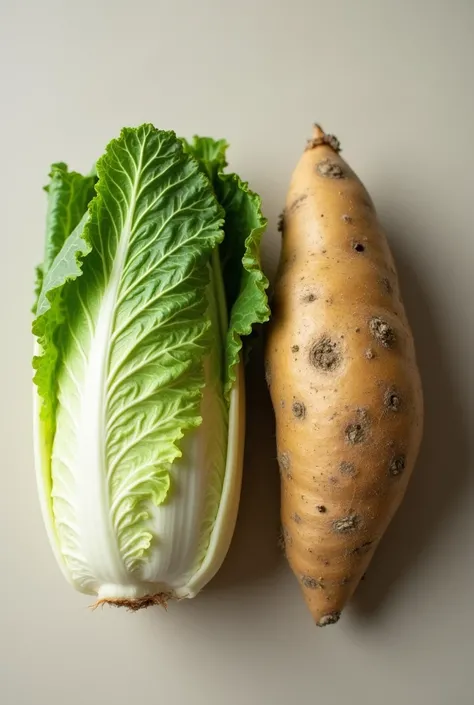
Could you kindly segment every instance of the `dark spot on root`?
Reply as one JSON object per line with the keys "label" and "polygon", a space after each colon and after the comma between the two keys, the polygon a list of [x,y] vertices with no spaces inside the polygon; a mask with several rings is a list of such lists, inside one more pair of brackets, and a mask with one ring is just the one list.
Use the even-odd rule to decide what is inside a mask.
{"label": "dark spot on root", "polygon": [[278,455],[278,463],[281,475],[286,475],[289,479],[291,478],[290,467],[290,459],[288,453],[283,452]]}
{"label": "dark spot on root", "polygon": [[393,290],[392,287],[392,286],[388,278],[386,277],[385,277],[381,279],[381,283],[384,290],[389,294],[391,294]]}
{"label": "dark spot on root", "polygon": [[295,417],[299,419],[304,419],[306,414],[306,409],[304,403],[297,401],[295,401],[292,406],[292,412]]}
{"label": "dark spot on root", "polygon": [[367,409],[357,409],[357,416],[358,420],[351,423],[346,426],[344,433],[347,441],[353,445],[360,443],[366,440],[366,432],[370,424],[369,413],[368,415]]}
{"label": "dark spot on root", "polygon": [[272,377],[270,363],[267,361],[265,361],[264,369],[265,373],[265,378],[267,386],[270,387],[271,385]]}
{"label": "dark spot on root", "polygon": [[365,245],[359,242],[355,241],[354,241],[352,245],[353,249],[358,253],[361,253],[365,251]]}
{"label": "dark spot on root", "polygon": [[365,352],[365,357],[370,360],[375,358],[376,356],[375,352],[370,348],[368,348]]}
{"label": "dark spot on root", "polygon": [[353,477],[357,474],[354,464],[346,461],[342,461],[340,464],[339,469],[342,475]]}
{"label": "dark spot on root", "polygon": [[299,346],[297,345],[293,345],[291,349],[293,353],[297,353],[299,350]]}
{"label": "dark spot on root", "polygon": [[282,526],[281,531],[281,536],[285,545],[287,546],[291,546],[293,542],[292,536],[287,528],[288,527]]}
{"label": "dark spot on root", "polygon": [[285,210],[283,210],[280,214],[278,218],[277,227],[278,233],[279,231],[282,235],[283,234],[285,226]]}
{"label": "dark spot on root", "polygon": [[358,423],[354,423],[348,425],[345,430],[345,436],[348,441],[352,444],[357,444],[362,442],[365,438],[365,432],[362,424]]}
{"label": "dark spot on root", "polygon": [[398,393],[392,388],[387,390],[384,396],[384,403],[385,407],[391,411],[396,412],[400,411],[401,403],[401,399]]}
{"label": "dark spot on root", "polygon": [[333,531],[337,533],[346,533],[351,532],[357,529],[360,525],[360,517],[354,514],[336,520],[332,522]]}
{"label": "dark spot on root", "polygon": [[330,476],[329,481],[332,485],[338,484],[339,481],[337,477],[333,476]]}
{"label": "dark spot on root", "polygon": [[311,292],[309,292],[302,297],[302,301],[306,303],[311,303],[315,301],[317,297],[315,293]]}
{"label": "dark spot on root", "polygon": [[362,555],[366,554],[369,550],[371,545],[373,544],[373,540],[370,540],[365,542],[351,551],[351,555]]}
{"label": "dark spot on root", "polygon": [[322,564],[326,567],[330,566],[330,561],[326,558],[320,556],[319,555],[318,560],[323,563]]}
{"label": "dark spot on root", "polygon": [[360,333],[360,327],[357,327],[355,330],[356,333]]}
{"label": "dark spot on root", "polygon": [[320,162],[316,165],[316,170],[321,176],[326,178],[341,179],[345,178],[345,174],[341,166],[335,162],[329,159],[325,159]]}
{"label": "dark spot on root", "polygon": [[341,361],[341,354],[337,343],[332,341],[329,337],[324,336],[311,346],[309,355],[310,363],[314,367],[319,368],[325,371],[333,371],[338,367]]}
{"label": "dark spot on root", "polygon": [[327,510],[325,506],[323,505],[318,505],[317,504],[316,509],[319,513],[326,513]]}
{"label": "dark spot on root", "polygon": [[299,207],[302,203],[302,202],[308,198],[308,194],[303,194],[295,199],[295,200],[292,204],[289,209],[289,212],[292,213],[299,208]]}
{"label": "dark spot on root", "polygon": [[324,586],[321,580],[317,580],[317,579],[307,575],[303,575],[302,577],[301,575],[301,582],[304,587],[311,589],[322,589]]}
{"label": "dark spot on root", "polygon": [[393,458],[390,463],[389,468],[389,474],[393,476],[397,476],[402,473],[406,466],[406,459],[405,455],[400,455]]}
{"label": "dark spot on root", "polygon": [[291,519],[297,524],[300,524],[302,521],[302,519],[300,515],[295,512],[291,515]]}
{"label": "dark spot on root", "polygon": [[387,322],[379,317],[373,317],[369,322],[369,328],[372,335],[383,347],[390,348],[394,347],[396,340],[396,336],[394,331]]}
{"label": "dark spot on root", "polygon": [[353,221],[352,217],[347,214],[343,214],[342,217],[343,222],[349,224],[353,222]]}
{"label": "dark spot on root", "polygon": [[340,618],[341,613],[337,611],[335,612],[329,613],[321,617],[315,624],[319,627],[324,627],[338,622]]}

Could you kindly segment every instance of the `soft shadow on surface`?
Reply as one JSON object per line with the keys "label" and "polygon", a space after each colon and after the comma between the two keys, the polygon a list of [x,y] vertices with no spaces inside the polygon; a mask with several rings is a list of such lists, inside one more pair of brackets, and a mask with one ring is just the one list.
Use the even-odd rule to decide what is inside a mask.
{"label": "soft shadow on surface", "polygon": [[387,231],[399,276],[402,295],[415,340],[418,363],[422,379],[425,411],[424,434],[419,456],[403,502],[387,531],[369,567],[364,581],[359,585],[351,605],[358,616],[371,617],[381,610],[386,599],[398,581],[405,577],[424,549],[434,542],[442,525],[456,509],[456,500],[465,489],[468,478],[468,439],[460,401],[451,382],[448,362],[443,352],[443,332],[436,326],[435,312],[430,304],[429,290],[416,271],[416,263],[410,263],[397,244],[397,232],[402,231],[393,223],[387,224]]}
{"label": "soft shadow on surface", "polygon": [[257,580],[274,572],[282,558],[278,543],[280,498],[279,491],[279,475],[276,459],[276,450],[274,416],[264,377],[263,352],[263,342],[261,335],[254,345],[246,370],[246,437],[241,502],[234,536],[227,556],[220,570],[206,588],[206,593]]}

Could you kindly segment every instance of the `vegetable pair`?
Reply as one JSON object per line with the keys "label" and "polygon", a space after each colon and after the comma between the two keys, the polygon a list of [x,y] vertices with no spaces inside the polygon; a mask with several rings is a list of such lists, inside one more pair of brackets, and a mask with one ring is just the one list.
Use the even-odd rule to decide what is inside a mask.
{"label": "vegetable pair", "polygon": [[[267,281],[260,267],[259,244],[266,225],[258,197],[234,174],[225,174],[226,142],[197,137],[192,144],[146,125],[123,131],[119,139],[112,141],[92,174],[83,177],[56,163],[51,173],[44,263],[39,267],[33,331],[36,337],[36,463],[44,516],[54,550],[65,575],[78,590],[133,609],[175,598],[192,597],[215,575],[227,551],[238,511],[244,442],[244,394],[242,338],[268,319]],[[317,127],[293,174],[281,222],[282,250],[266,352],[266,373],[276,417],[277,449],[282,481],[281,518],[286,554],[317,625],[334,624],[358,584],[403,497],[418,454],[423,426],[423,398],[413,339],[402,302],[394,262],[368,192],[340,154],[339,142]]]}

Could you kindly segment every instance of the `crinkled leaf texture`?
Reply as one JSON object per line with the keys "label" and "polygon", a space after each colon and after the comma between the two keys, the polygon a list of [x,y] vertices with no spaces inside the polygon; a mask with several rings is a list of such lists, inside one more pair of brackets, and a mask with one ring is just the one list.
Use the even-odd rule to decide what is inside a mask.
{"label": "crinkled leaf texture", "polygon": [[268,222],[261,211],[261,200],[237,174],[225,174],[227,143],[223,140],[216,140],[206,137],[194,137],[193,143],[186,143],[186,148],[198,161],[202,169],[211,179],[218,200],[225,212],[225,237],[219,248],[223,279],[225,283],[227,306],[231,314],[226,339],[226,393],[229,393],[236,379],[236,370],[242,347],[242,337],[251,335],[254,325],[264,323],[269,320],[270,312],[266,291],[270,283],[262,271],[260,256],[260,244]]}
{"label": "crinkled leaf texture", "polygon": [[[264,224],[258,199],[235,177],[220,177],[226,143],[208,143],[206,153],[215,159],[207,170],[173,134],[145,125],[135,129],[124,129],[119,138],[111,142],[89,177],[68,172],[64,164],[53,166],[54,189],[50,184],[45,256],[37,281],[38,294],[33,331],[36,337],[36,464],[43,510],[55,553],[67,578],[77,589],[105,600],[128,601],[159,592],[178,597],[194,596],[219,568],[230,542],[237,512],[243,456],[244,402],[240,337],[267,314],[257,292],[264,293],[265,281],[258,264],[258,246]],[[227,268],[234,292],[224,291],[222,270]],[[218,248],[231,232],[234,242]],[[213,180],[220,179],[219,197]],[[229,255],[221,265],[219,255]]]}

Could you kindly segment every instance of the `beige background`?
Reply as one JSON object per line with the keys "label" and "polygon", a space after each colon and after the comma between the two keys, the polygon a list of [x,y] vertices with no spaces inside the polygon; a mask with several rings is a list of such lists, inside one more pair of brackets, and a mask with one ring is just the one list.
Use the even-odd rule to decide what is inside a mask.
{"label": "beige background", "polygon": [[[357,1],[157,0],[4,1],[0,3],[1,141],[0,189],[2,266],[0,279],[1,471],[0,498],[0,700],[7,705],[120,705],[144,703],[211,705],[314,703],[329,705],[467,705],[474,702],[473,495],[469,472],[473,404],[472,345],[474,169],[474,3],[470,0]],[[135,615],[109,610],[90,613],[87,599],[73,592],[56,568],[41,522],[33,474],[30,411],[30,309],[34,266],[41,257],[45,200],[42,190],[50,162],[64,158],[73,168],[86,169],[122,126],[148,121],[183,134],[204,133],[230,140],[232,165],[262,194],[270,225],[264,248],[266,270],[273,273],[278,253],[276,219],[292,169],[315,118],[342,140],[345,156],[366,182],[388,231],[400,271],[407,306],[416,336],[426,396],[426,435],[418,467],[406,499],[350,609],[337,626],[318,631],[305,610],[296,582],[276,550],[278,492],[271,416],[257,355],[249,372],[249,423],[243,498],[235,540],[221,573],[202,595],[188,603]]]}

